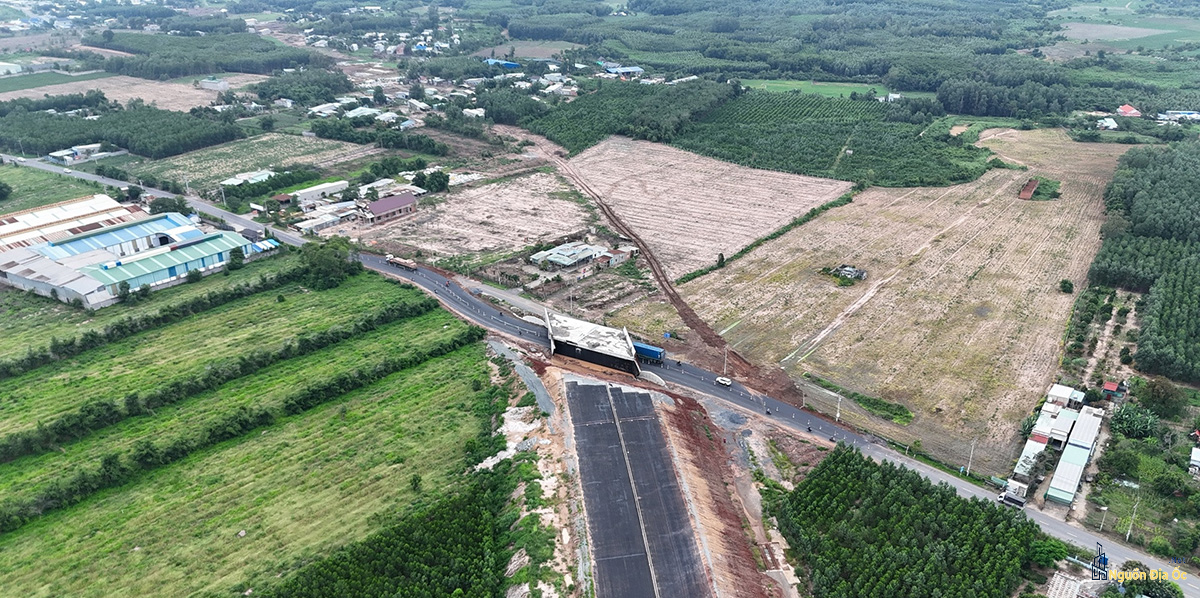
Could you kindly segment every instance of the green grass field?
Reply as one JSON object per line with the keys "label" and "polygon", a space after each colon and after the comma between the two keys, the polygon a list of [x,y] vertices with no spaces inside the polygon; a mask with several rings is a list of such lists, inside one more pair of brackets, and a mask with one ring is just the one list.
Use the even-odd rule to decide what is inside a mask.
{"label": "green grass field", "polygon": [[50,72],[30,74],[0,78],[0,93],[32,89],[44,86],[93,80],[114,76],[114,73],[98,72],[73,76]]}
{"label": "green grass field", "polygon": [[876,96],[886,95],[890,91],[881,84],[863,84],[820,82],[790,80],[743,80],[742,84],[752,88],[775,92],[784,92],[796,90],[805,93],[814,93],[830,97],[849,97],[850,93],[856,92],[863,94],[874,88]]}
{"label": "green grass field", "polygon": [[113,452],[127,453],[138,439],[151,438],[160,443],[169,443],[172,439],[189,436],[242,407],[259,407],[279,405],[286,396],[309,380],[317,380],[375,363],[391,351],[399,351],[401,346],[424,346],[462,332],[467,325],[441,309],[412,319],[400,321],[307,355],[288,360],[228,383],[215,390],[155,410],[153,416],[132,417],[63,446],[63,450],[22,458],[0,467],[0,495],[16,496],[37,488],[52,480],[68,476],[77,468],[93,468],[105,454]]}
{"label": "green grass field", "polygon": [[51,337],[66,338],[76,336],[87,330],[100,330],[109,324],[127,317],[155,312],[165,306],[193,298],[213,290],[226,288],[255,280],[261,275],[269,275],[297,264],[299,259],[286,253],[278,256],[249,262],[242,270],[233,271],[230,276],[218,275],[205,277],[198,283],[181,285],[153,292],[149,299],[133,305],[120,304],[92,312],[72,307],[57,301],[0,286],[0,360],[25,353],[28,349],[47,345]]}
{"label": "green grass field", "polygon": [[145,161],[137,165],[129,165],[128,170],[135,175],[152,174],[156,176],[181,181],[188,176],[193,188],[210,188],[218,182],[238,173],[276,166],[300,163],[320,164],[334,161],[353,152],[361,152],[361,146],[339,141],[273,133],[235,141],[157,161]]}
{"label": "green grass field", "polygon": [[193,455],[176,464],[154,470],[126,486],[102,493],[73,508],[52,513],[0,538],[0,575],[7,593],[26,596],[68,595],[78,597],[173,595],[229,596],[273,582],[303,562],[326,554],[341,545],[361,539],[419,498],[408,482],[413,473],[422,476],[422,496],[438,495],[458,480],[452,472],[462,464],[464,442],[478,435],[480,422],[467,405],[471,381],[487,379],[482,345],[475,344],[402,372],[325,405]]}
{"label": "green grass field", "polygon": [[[261,349],[271,349],[302,333],[319,331],[350,321],[400,299],[413,296],[417,291],[405,289],[374,274],[353,277],[335,289],[313,293],[297,284],[244,298],[175,323],[88,351],[75,358],[52,364],[0,383],[0,435],[29,428],[95,399],[124,397],[127,393],[160,387],[171,380],[203,371],[207,366]],[[277,304],[276,296],[283,295],[287,301]]]}
{"label": "green grass field", "polygon": [[71,177],[52,173],[25,166],[5,165],[0,167],[0,181],[9,184],[13,190],[9,198],[0,202],[0,214],[16,212],[103,192],[101,187],[93,186]]}

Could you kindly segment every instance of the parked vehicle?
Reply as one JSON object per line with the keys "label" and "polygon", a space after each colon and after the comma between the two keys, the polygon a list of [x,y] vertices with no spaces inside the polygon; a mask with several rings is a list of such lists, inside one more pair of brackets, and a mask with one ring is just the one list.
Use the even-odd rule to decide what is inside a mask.
{"label": "parked vehicle", "polygon": [[715,379],[715,383],[726,387],[732,387],[732,381],[730,378],[722,376]]}

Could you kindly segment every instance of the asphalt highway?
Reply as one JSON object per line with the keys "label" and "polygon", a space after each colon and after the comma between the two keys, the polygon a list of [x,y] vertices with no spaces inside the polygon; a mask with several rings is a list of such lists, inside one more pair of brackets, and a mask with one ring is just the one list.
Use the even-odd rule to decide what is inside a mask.
{"label": "asphalt highway", "polygon": [[[733,405],[770,417],[778,424],[800,432],[811,430],[815,434],[850,444],[876,460],[886,460],[917,471],[934,482],[950,484],[960,496],[995,501],[999,492],[981,487],[899,453],[877,439],[869,438],[770,397],[752,392],[736,381],[729,387],[718,385],[714,380],[720,375],[689,364],[669,360],[660,366],[643,364],[643,370],[672,383],[719,398]],[[505,314],[473,293],[434,271],[421,267],[414,273],[388,264],[384,258],[363,253],[360,258],[367,268],[402,277],[440,296],[446,303],[472,322],[489,329],[524,338],[548,348],[549,342],[544,327]],[[1032,507],[1023,512],[1049,535],[1082,547],[1093,549],[1101,542],[1109,560],[1110,568],[1119,568],[1126,560],[1137,560],[1151,567],[1170,572],[1175,567],[1169,562],[1067,523]],[[1200,598],[1200,576],[1190,575],[1178,582],[1187,598]]]}
{"label": "asphalt highway", "polygon": [[[660,366],[648,365],[643,368],[668,382],[717,397],[729,403],[770,417],[780,424],[798,431],[808,431],[853,445],[877,460],[888,460],[919,472],[936,483],[946,483],[954,487],[960,496],[994,500],[997,494],[898,453],[885,445],[770,397],[752,392],[736,381],[728,388],[715,383],[718,374],[688,364],[669,361]],[[402,277],[436,294],[465,318],[485,328],[525,338],[548,348],[549,342],[544,327],[505,314],[475,294],[435,272],[424,268],[411,272],[390,265],[381,257],[363,254],[360,258],[366,267]],[[1025,514],[1052,536],[1088,548],[1094,548],[1098,542],[1103,544],[1111,566],[1115,568],[1127,560],[1138,560],[1151,567],[1171,571],[1173,566],[1159,558],[1099,536],[1034,509],[1025,509]],[[262,233],[269,228],[275,239],[293,246],[303,245],[306,241],[296,234],[264,225],[201,200],[185,198],[191,208],[225,219],[227,223]],[[0,154],[4,161],[114,187],[128,186],[128,182],[65,168],[33,159],[18,161],[16,156]],[[1200,576],[1189,575],[1187,579],[1178,582],[1188,598],[1200,598]],[[152,197],[179,197],[162,189],[144,188],[144,193]]]}

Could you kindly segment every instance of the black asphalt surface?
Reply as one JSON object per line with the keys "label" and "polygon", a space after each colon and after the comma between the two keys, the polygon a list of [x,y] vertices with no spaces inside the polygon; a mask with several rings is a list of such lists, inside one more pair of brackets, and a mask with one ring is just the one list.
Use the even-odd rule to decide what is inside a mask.
{"label": "black asphalt surface", "polygon": [[[669,360],[661,366],[643,365],[644,370],[672,383],[714,396],[729,403],[768,415],[779,424],[800,431],[811,428],[814,433],[854,445],[876,460],[887,460],[918,472],[936,483],[945,483],[955,488],[960,496],[995,500],[995,493],[903,455],[886,446],[811,414],[763,395],[754,394],[736,381],[728,388],[717,385],[715,379],[718,374],[684,363]],[[472,322],[492,330],[526,338],[545,347],[549,346],[544,327],[504,314],[473,294],[448,280],[435,272],[422,268],[413,274],[391,266],[381,257],[363,254],[361,259],[368,268],[401,276],[430,291],[435,291],[454,309]],[[1068,523],[1035,509],[1025,509],[1025,514],[1053,537],[1085,547],[1095,546],[1097,542],[1103,543],[1112,567],[1118,567],[1127,560],[1136,560],[1159,569],[1170,571],[1174,568],[1163,559]],[[1200,583],[1190,574],[1188,579],[1179,581],[1186,598],[1200,598]]]}
{"label": "black asphalt surface", "polygon": [[618,416],[622,439],[632,474],[655,579],[660,596],[686,596],[692,598],[703,598],[711,596],[692,529],[692,525],[675,468],[650,396],[647,392],[628,392],[610,385],[609,393]]}
{"label": "black asphalt surface", "polygon": [[579,467],[595,570],[596,598],[656,598],[654,584],[627,461],[607,391],[605,385],[580,385],[573,382],[567,384],[567,404],[572,417],[579,462]]}

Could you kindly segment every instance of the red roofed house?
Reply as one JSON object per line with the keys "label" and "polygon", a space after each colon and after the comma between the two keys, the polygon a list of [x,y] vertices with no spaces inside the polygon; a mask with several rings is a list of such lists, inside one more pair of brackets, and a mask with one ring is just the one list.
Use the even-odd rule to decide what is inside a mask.
{"label": "red roofed house", "polygon": [[1117,115],[1124,117],[1141,117],[1142,115],[1140,111],[1134,107],[1128,104],[1120,106],[1117,110]]}
{"label": "red roofed house", "polygon": [[1106,399],[1119,399],[1124,398],[1127,388],[1125,384],[1112,381],[1103,383],[1102,392]]}
{"label": "red roofed house", "polygon": [[416,197],[410,193],[404,193],[397,195],[390,195],[379,199],[369,204],[368,209],[368,222],[375,224],[381,223],[413,213],[417,202]]}

